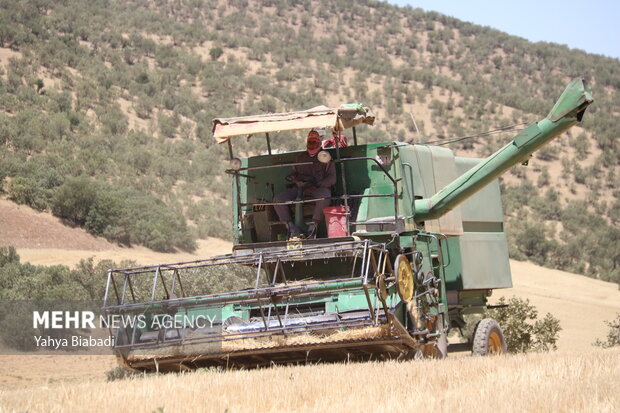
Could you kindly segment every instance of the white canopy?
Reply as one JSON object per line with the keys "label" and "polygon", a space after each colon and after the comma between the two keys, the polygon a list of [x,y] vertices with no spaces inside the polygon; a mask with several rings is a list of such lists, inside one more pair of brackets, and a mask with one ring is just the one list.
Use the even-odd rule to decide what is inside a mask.
{"label": "white canopy", "polygon": [[337,108],[329,108],[325,106],[318,106],[304,111],[284,113],[279,113],[231,118],[218,118],[213,120],[213,129],[214,137],[218,143],[226,143],[231,137],[252,135],[262,133],[277,132],[318,128],[329,128],[337,130],[343,130],[363,123],[373,125],[375,118],[370,109],[359,104],[344,104]]}

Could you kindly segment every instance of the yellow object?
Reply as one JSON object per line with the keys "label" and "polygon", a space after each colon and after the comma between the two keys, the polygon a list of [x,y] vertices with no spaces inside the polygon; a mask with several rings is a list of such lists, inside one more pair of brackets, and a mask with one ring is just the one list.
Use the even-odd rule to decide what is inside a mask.
{"label": "yellow object", "polygon": [[408,302],[412,300],[414,291],[413,272],[409,260],[402,254],[397,256],[394,266],[396,269],[396,279],[397,291],[400,297],[403,301]]}

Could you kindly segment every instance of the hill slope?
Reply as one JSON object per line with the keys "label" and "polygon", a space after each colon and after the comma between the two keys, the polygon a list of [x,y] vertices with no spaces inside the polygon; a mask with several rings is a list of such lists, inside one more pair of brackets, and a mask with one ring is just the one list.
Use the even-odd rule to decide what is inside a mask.
{"label": "hill slope", "polygon": [[48,213],[36,211],[28,207],[19,205],[0,198],[0,246],[14,246],[20,256],[22,262],[28,262],[34,265],[63,265],[74,267],[80,260],[92,257],[96,260],[112,259],[116,262],[131,260],[144,265],[158,263],[195,260],[204,257],[230,252],[231,243],[215,238],[210,238],[198,241],[198,248],[192,253],[185,252],[171,253],[160,253],[141,246],[127,247],[112,243],[103,238],[94,236],[82,229],[67,226],[58,218]]}
{"label": "hill slope", "polygon": [[[359,130],[361,141],[428,141],[534,121],[545,115],[567,82],[574,76],[584,76],[592,88],[596,103],[587,113],[583,124],[537,153],[528,169],[515,167],[503,179],[508,227],[513,256],[542,264],[620,282],[620,206],[618,182],[620,115],[620,61],[552,44],[536,43],[434,13],[372,1],[274,1],[260,2],[212,0],[170,1],[80,1],[60,2],[0,2],[0,15],[5,29],[0,36],[0,172],[1,188],[15,201],[54,213],[106,238],[126,244],[142,244],[161,251],[194,250],[194,238],[229,237],[228,186],[220,171],[226,148],[213,144],[210,132],[213,117],[303,109],[319,104],[336,105],[344,101],[362,101],[373,107],[379,118],[374,130]],[[492,135],[451,145],[459,155],[489,155],[507,137]],[[253,139],[240,150],[244,155],[265,151],[261,139]],[[278,150],[300,146],[290,134],[273,141]],[[530,248],[523,240],[533,239],[538,248]],[[421,130],[417,134],[413,117]]]}

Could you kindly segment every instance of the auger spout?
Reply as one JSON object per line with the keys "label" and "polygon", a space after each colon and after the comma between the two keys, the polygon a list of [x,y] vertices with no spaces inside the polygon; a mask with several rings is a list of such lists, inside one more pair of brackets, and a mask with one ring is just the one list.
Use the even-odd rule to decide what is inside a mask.
{"label": "auger spout", "polygon": [[593,101],[590,91],[586,89],[583,79],[576,78],[566,88],[548,115],[544,119],[530,125],[515,136],[511,142],[456,179],[430,198],[415,200],[415,219],[417,223],[437,218],[447,213],[516,164],[527,160],[532,153],[573,126],[580,122],[586,109]]}

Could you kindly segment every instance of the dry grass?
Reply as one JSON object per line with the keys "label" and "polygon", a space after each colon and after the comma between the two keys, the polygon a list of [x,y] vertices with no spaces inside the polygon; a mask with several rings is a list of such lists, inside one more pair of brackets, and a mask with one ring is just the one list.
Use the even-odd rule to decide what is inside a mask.
{"label": "dry grass", "polygon": [[[24,354],[22,355],[0,355],[0,389],[5,390],[39,387],[61,382],[65,385],[72,385],[90,380],[99,380],[105,377],[105,372],[113,368],[117,365],[116,357],[109,355],[41,355]],[[0,401],[0,412],[3,404]]]}
{"label": "dry grass", "polygon": [[162,411],[169,412],[198,411],[237,412],[304,411],[404,411],[419,408],[429,411],[457,412],[468,411],[534,412],[538,411],[567,412],[616,412],[620,407],[620,395],[617,386],[620,381],[620,350],[595,349],[587,353],[562,353],[518,355],[495,358],[460,357],[455,359],[397,362],[379,362],[267,368],[258,370],[221,372],[209,370],[186,374],[153,376],[106,383],[102,379],[69,386],[60,384],[20,390],[0,391],[0,411],[59,412],[63,411],[140,412]]}

